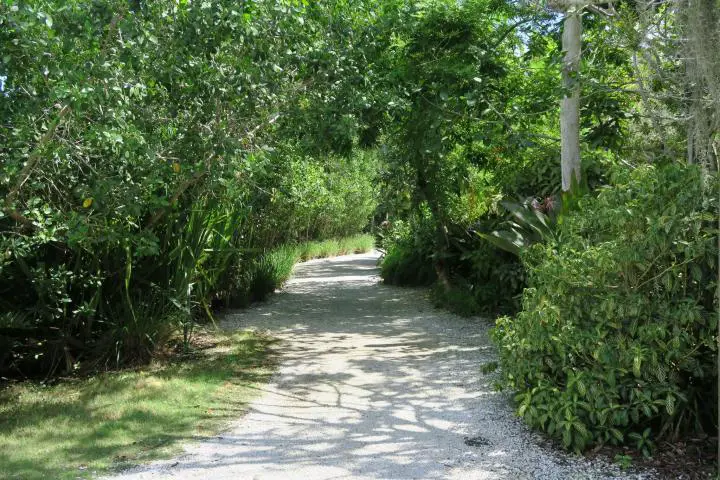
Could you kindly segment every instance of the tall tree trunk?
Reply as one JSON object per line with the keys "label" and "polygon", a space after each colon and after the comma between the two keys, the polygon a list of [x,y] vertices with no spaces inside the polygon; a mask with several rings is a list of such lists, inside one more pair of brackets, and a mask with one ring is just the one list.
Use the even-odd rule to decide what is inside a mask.
{"label": "tall tree trunk", "polygon": [[573,184],[573,177],[578,184],[581,178],[580,137],[580,84],[578,76],[581,53],[582,24],[580,8],[571,5],[566,12],[562,40],[562,49],[565,54],[564,58],[562,76],[563,86],[565,90],[561,104],[560,115],[562,190],[569,191]]}

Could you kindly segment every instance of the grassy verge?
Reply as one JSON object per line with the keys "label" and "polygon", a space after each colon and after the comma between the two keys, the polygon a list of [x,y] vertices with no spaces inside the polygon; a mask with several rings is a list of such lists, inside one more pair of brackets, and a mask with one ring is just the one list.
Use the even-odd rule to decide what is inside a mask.
{"label": "grassy verge", "polygon": [[316,258],[323,258],[355,253],[362,253],[370,251],[374,246],[374,238],[370,235],[357,235],[351,237],[321,241],[307,242],[297,245],[284,245],[266,252],[255,259],[246,274],[236,286],[233,293],[232,307],[245,307],[254,302],[263,301],[290,278],[295,264],[300,261],[304,261]]}
{"label": "grassy verge", "polygon": [[362,234],[339,239],[332,239],[323,241],[307,242],[302,244],[297,247],[297,253],[298,260],[305,261],[316,258],[323,258],[356,253],[364,253],[370,251],[374,246],[375,241],[373,235]]}
{"label": "grassy verge", "polygon": [[[65,479],[88,478],[96,474],[171,455],[184,440],[215,434],[230,420],[238,417],[272,370],[267,354],[272,339],[248,332],[205,332],[198,336],[204,346],[192,356],[178,361],[158,362],[142,369],[108,373],[85,379],[66,379],[52,387],[30,382],[19,383],[0,390],[0,479]],[[370,251],[375,244],[372,235],[358,235],[351,237],[277,248],[260,257],[250,272],[247,288],[248,302],[262,299],[289,278],[297,261]]]}
{"label": "grassy verge", "polygon": [[0,479],[65,479],[88,478],[97,473],[113,470],[174,453],[185,440],[215,434],[230,420],[240,416],[248,402],[258,391],[257,387],[269,377],[273,367],[268,355],[271,338],[248,332],[208,332],[199,336],[203,346],[194,354],[181,360],[154,364],[143,369],[104,374],[88,379],[71,379],[54,386],[44,386],[34,383],[15,384],[0,391]]}

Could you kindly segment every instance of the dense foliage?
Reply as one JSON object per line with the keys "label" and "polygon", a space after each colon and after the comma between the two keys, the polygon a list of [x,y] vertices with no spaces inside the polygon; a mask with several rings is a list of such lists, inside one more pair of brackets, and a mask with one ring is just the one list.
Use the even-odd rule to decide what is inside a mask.
{"label": "dense foliage", "polygon": [[[716,356],[717,350],[717,196],[716,165],[689,166],[681,155],[689,126],[681,118],[693,100],[678,101],[684,83],[677,83],[683,62],[672,56],[682,29],[668,10],[642,11],[624,5],[611,20],[596,10],[585,12],[581,72],[582,182],[570,192],[561,192],[559,106],[562,90],[561,18],[536,10],[523,10],[512,4],[480,0],[465,2],[438,1],[419,4],[399,30],[390,54],[391,79],[399,85],[385,132],[380,213],[385,221],[378,237],[386,252],[382,273],[386,282],[402,285],[431,285],[434,303],[463,315],[502,313],[516,315],[499,319],[494,338],[500,349],[502,386],[517,392],[518,412],[529,424],[559,439],[566,447],[577,451],[599,444],[629,445],[649,455],[658,440],[711,431],[717,421]],[[655,72],[652,85],[643,83],[654,61],[665,62],[674,77]],[[720,115],[708,92],[700,92],[705,99],[703,115]],[[654,58],[643,43],[649,41],[663,47]]]}
{"label": "dense foliage", "polygon": [[[716,228],[717,197],[706,197],[699,170],[672,165],[664,167],[643,166],[632,171],[618,170],[612,184],[581,200],[578,209],[558,226],[558,241],[535,245],[522,255],[530,273],[529,286],[523,293],[523,310],[516,317],[499,319],[495,332],[508,385],[518,392],[519,413],[532,425],[560,438],[567,447],[580,450],[592,443],[628,443],[649,452],[654,440],[703,429],[710,433],[716,420],[711,413],[718,400],[713,392],[717,374],[715,335],[717,327],[717,245]],[[646,430],[656,433],[649,439]]]}
{"label": "dense foliage", "polygon": [[[584,9],[579,72],[566,71],[563,18],[569,14],[504,0],[347,1],[274,0],[220,1],[37,0],[0,5],[0,375],[45,375],[145,361],[179,332],[187,343],[196,322],[212,320],[216,307],[243,306],[263,298],[283,282],[297,260],[370,248],[369,236],[354,236],[371,227],[383,252],[382,275],[387,284],[430,286],[435,303],[467,316],[504,314],[495,329],[504,386],[517,392],[518,411],[528,422],[576,450],[607,443],[630,445],[649,453],[657,440],[710,429],[717,420],[714,356],[717,352],[717,227],[710,219],[717,208],[717,127],[720,123],[720,61],[715,54],[720,16],[710,0],[698,11],[681,2],[643,6],[635,2]],[[560,128],[561,100],[569,95],[568,79],[580,98],[581,182],[561,192],[561,145],[567,145],[567,132]]]}
{"label": "dense foliage", "polygon": [[[420,254],[434,268],[439,279],[437,299],[457,298],[463,313],[514,311],[519,306],[518,297],[525,284],[525,272],[518,259],[481,240],[475,233],[493,231],[506,217],[499,203],[504,197],[516,200],[532,197],[546,199],[558,193],[560,173],[553,158],[558,154],[557,97],[559,90],[560,55],[553,18],[490,1],[466,2],[432,2],[414,12],[396,46],[392,81],[402,80],[387,139],[390,150],[385,159],[384,181],[391,198],[382,197],[382,206],[412,225],[415,243],[424,243],[411,256],[401,244],[388,247],[388,258],[401,269],[413,270]],[[622,115],[617,113],[627,99],[622,94],[604,95],[591,90],[586,97],[586,136],[590,147],[585,161],[586,185],[593,186],[601,182],[622,131]],[[604,29],[600,25],[593,31],[592,60],[587,62],[598,85],[621,80],[627,75],[627,57],[617,56],[617,48],[603,41]],[[386,280],[409,285],[414,281],[388,276]],[[428,225],[436,234],[428,236]]]}
{"label": "dense foliage", "polygon": [[[353,47],[373,30],[366,10],[337,18],[330,7],[306,6],[298,2],[88,2],[79,0],[0,4],[0,76],[2,80],[0,146],[4,208],[0,218],[0,374],[25,375],[67,372],[80,368],[145,360],[179,328],[188,336],[195,320],[210,317],[216,303],[239,304],[264,296],[272,280],[263,287],[252,286],[264,269],[260,254],[281,244],[355,234],[366,226],[375,206],[376,154],[358,149],[364,107],[361,68],[373,46]],[[346,36],[354,28],[358,38]]]}

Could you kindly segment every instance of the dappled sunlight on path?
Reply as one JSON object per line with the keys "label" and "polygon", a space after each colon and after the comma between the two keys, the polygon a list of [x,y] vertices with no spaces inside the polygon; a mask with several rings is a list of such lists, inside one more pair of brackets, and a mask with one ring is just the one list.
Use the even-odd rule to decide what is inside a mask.
{"label": "dappled sunlight on path", "polygon": [[548,451],[513,415],[507,397],[491,388],[495,377],[480,374],[481,363],[495,359],[487,337],[488,322],[477,318],[465,319],[431,308],[422,290],[394,288],[378,284],[375,253],[313,261],[297,266],[293,280],[267,304],[227,316],[224,327],[266,329],[283,340],[278,348],[282,363],[272,382],[259,388],[264,390],[245,416],[237,421],[226,434],[188,446],[184,456],[131,471],[119,478],[256,479],[394,479],[615,478],[621,476],[617,468]]}

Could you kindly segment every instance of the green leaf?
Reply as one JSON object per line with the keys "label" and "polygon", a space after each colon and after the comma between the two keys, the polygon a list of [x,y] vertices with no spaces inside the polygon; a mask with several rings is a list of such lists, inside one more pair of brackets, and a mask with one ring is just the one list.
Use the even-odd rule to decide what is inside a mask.
{"label": "green leaf", "polygon": [[665,400],[665,405],[666,411],[668,415],[673,416],[675,412],[675,399],[673,395],[669,394],[668,394]]}
{"label": "green leaf", "polygon": [[639,355],[635,355],[633,359],[633,373],[635,377],[640,377],[641,375],[641,368],[642,360],[640,356]]}
{"label": "green leaf", "polygon": [[618,442],[622,443],[624,439],[624,436],[621,431],[616,428],[610,428],[609,430],[611,434]]}

